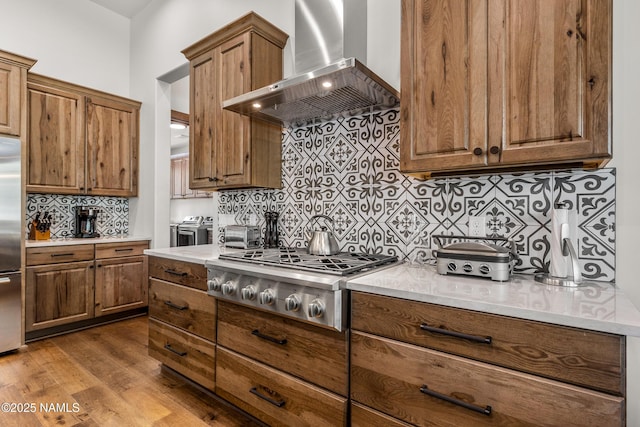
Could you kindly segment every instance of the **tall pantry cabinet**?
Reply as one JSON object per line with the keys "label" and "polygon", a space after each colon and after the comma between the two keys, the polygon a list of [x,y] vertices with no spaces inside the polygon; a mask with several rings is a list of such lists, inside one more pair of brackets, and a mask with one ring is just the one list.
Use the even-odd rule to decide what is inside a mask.
{"label": "tall pantry cabinet", "polygon": [[611,90],[612,0],[535,0],[527,1],[505,0],[402,0],[401,87],[401,171],[425,178],[434,173],[489,169],[535,167],[552,165],[601,166],[611,157]]}
{"label": "tall pantry cabinet", "polygon": [[244,116],[222,109],[222,102],[231,98],[272,83],[283,77],[282,52],[288,36],[255,13],[251,12],[208,36],[182,51],[190,63],[190,142],[189,146],[190,174],[189,188],[211,190],[226,188],[256,187],[281,188],[281,145],[282,131],[280,126]]}

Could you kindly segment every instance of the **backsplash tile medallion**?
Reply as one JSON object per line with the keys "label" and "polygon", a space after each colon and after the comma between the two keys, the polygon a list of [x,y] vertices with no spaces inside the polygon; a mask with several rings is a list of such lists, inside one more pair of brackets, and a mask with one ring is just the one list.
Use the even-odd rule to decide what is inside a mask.
{"label": "backsplash tile medallion", "polygon": [[52,213],[51,238],[65,238],[74,237],[75,229],[75,207],[80,206],[96,207],[100,211],[96,222],[96,227],[101,236],[115,236],[119,234],[127,234],[129,226],[129,202],[127,198],[116,197],[86,196],[43,194],[27,194],[25,232],[27,236],[29,225],[35,217],[37,212],[47,212]]}
{"label": "backsplash tile medallion", "polygon": [[410,261],[424,262],[431,258],[432,249],[436,247],[432,235],[468,235],[468,215],[485,216],[487,234],[491,237],[504,237],[514,240],[520,256],[515,270],[525,273],[547,272],[549,265],[549,245],[552,205],[560,201],[570,202],[579,257],[586,279],[609,281],[615,280],[615,169],[504,174],[445,178],[420,181],[399,172],[399,110],[391,109],[302,127],[285,129],[283,133],[282,190],[220,190],[219,214],[234,214],[237,223],[246,224],[254,214],[261,228],[265,227],[264,212],[271,209],[280,212],[279,220],[280,242],[282,246],[304,247],[307,241],[304,233],[312,216],[321,213],[334,218],[334,230],[342,250],[393,254]]}

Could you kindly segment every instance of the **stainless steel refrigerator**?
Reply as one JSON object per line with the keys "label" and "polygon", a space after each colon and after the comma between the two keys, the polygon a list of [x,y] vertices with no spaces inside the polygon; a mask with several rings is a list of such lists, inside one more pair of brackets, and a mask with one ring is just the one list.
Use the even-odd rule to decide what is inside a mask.
{"label": "stainless steel refrigerator", "polygon": [[21,292],[21,236],[22,230],[21,207],[22,203],[21,190],[21,145],[19,139],[4,137],[0,136],[0,354],[20,347],[22,339]]}

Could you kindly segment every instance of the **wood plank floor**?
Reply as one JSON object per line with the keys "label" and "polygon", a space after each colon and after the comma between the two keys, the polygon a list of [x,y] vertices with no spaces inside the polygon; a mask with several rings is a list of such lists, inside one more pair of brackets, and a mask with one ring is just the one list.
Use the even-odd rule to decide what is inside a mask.
{"label": "wood plank floor", "polygon": [[0,357],[0,426],[119,426],[256,426],[261,425],[182,379],[166,369],[161,369],[160,363],[147,355],[147,316],[143,316],[35,342],[15,352]]}

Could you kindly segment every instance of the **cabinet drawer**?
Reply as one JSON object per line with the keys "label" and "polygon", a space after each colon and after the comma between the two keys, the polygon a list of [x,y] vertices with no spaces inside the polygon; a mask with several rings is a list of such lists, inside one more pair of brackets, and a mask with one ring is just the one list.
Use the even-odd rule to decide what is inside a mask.
{"label": "cabinet drawer", "polygon": [[411,425],[391,417],[385,414],[352,401],[351,404],[351,426],[354,427],[411,427]]}
{"label": "cabinet drawer", "polygon": [[140,255],[144,255],[144,250],[149,248],[149,245],[147,241],[143,241],[139,242],[130,242],[108,243],[95,244],[95,259],[129,256]]}
{"label": "cabinet drawer", "polygon": [[149,275],[153,277],[190,287],[206,291],[207,289],[207,272],[204,265],[196,264],[159,257],[149,257]]}
{"label": "cabinet drawer", "polygon": [[[476,359],[535,374],[624,396],[625,337],[616,335],[584,330],[449,307],[357,292],[352,292],[352,328],[406,342]],[[451,332],[462,334],[469,337],[452,336]],[[430,332],[424,328],[435,328],[438,332]]]}
{"label": "cabinet drawer", "polygon": [[219,300],[218,305],[218,344],[331,390],[347,397],[348,370],[347,359],[347,334],[315,326]]}
{"label": "cabinet drawer", "polygon": [[215,342],[216,338],[216,299],[202,291],[174,284],[156,279],[149,278],[149,315],[157,319],[192,333],[208,340]]}
{"label": "cabinet drawer", "polygon": [[215,386],[215,344],[184,331],[153,319],[149,317],[149,355],[171,368],[207,388],[214,390]]}
{"label": "cabinet drawer", "polygon": [[216,371],[216,394],[227,400],[271,426],[346,426],[347,402],[346,398],[334,394],[226,349],[218,347]]}
{"label": "cabinet drawer", "polygon": [[[353,331],[351,353],[351,395],[352,399],[410,423],[431,426],[436,419],[443,425],[514,425],[617,426],[623,425],[624,415],[624,399],[583,388],[444,353],[437,351]],[[439,393],[441,397],[434,396],[427,393]],[[447,397],[457,402],[446,402]]]}
{"label": "cabinet drawer", "polygon": [[26,248],[26,265],[30,266],[79,261],[86,261],[94,259],[94,244],[82,244],[80,245],[70,245],[56,246],[36,247]]}

